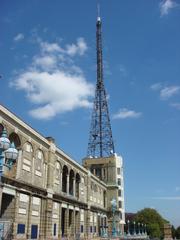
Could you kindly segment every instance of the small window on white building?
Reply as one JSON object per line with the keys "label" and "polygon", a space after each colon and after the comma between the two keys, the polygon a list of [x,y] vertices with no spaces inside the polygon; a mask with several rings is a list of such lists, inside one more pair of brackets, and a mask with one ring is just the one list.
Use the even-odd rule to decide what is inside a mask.
{"label": "small window on white building", "polygon": [[120,168],[117,168],[117,174],[120,175]]}
{"label": "small window on white building", "polygon": [[121,190],[119,188],[118,192],[118,196],[121,197]]}
{"label": "small window on white building", "polygon": [[121,184],[121,180],[122,179],[118,178],[118,183],[119,187]]}

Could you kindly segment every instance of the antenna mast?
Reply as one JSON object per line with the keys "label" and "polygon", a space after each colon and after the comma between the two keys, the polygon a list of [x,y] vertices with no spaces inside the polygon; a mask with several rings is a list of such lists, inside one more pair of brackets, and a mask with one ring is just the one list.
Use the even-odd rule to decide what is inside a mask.
{"label": "antenna mast", "polygon": [[92,115],[90,134],[89,139],[87,157],[106,157],[111,156],[114,152],[114,145],[112,136],[112,132],[111,128],[108,108],[107,99],[106,93],[103,80],[103,68],[102,45],[102,38],[101,25],[102,27],[101,19],[99,13],[99,4],[98,7],[98,15],[96,25],[96,43],[97,65],[97,80],[95,94],[94,105]]}

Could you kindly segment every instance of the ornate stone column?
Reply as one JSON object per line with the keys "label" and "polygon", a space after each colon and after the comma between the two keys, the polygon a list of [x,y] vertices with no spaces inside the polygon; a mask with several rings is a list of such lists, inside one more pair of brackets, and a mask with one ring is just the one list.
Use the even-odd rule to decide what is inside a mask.
{"label": "ornate stone column", "polygon": [[65,219],[64,232],[64,237],[68,237],[69,235],[69,231],[68,226],[69,228],[68,224],[69,226],[69,208],[68,206],[65,210]]}
{"label": "ornate stone column", "polygon": [[72,237],[75,238],[75,226],[76,222],[75,217],[75,209],[73,209],[72,212],[72,221],[71,234]]}
{"label": "ornate stone column", "polygon": [[16,196],[14,196],[15,204],[14,215],[13,230],[13,234],[12,232],[13,238],[14,239],[16,239],[17,229],[17,222],[18,216],[19,202],[19,192],[16,192]]}
{"label": "ornate stone column", "polygon": [[76,235],[80,234],[80,211],[75,211],[75,235],[78,234]]}
{"label": "ornate stone column", "polygon": [[70,178],[69,172],[66,177],[67,179],[66,192],[69,196],[69,176]]}
{"label": "ornate stone column", "polygon": [[61,240],[62,236],[62,228],[61,223],[62,225],[61,221],[62,215],[62,207],[60,202],[59,207],[59,222],[58,235],[58,239]]}
{"label": "ornate stone column", "polygon": [[85,232],[88,240],[90,236],[90,209],[86,209],[88,210],[85,210]]}
{"label": "ornate stone column", "polygon": [[46,204],[45,219],[46,217],[45,222],[45,239],[51,239],[52,237],[52,216],[53,206],[53,202],[51,198],[49,198],[46,200]]}
{"label": "ornate stone column", "polygon": [[50,141],[50,146],[48,154],[48,166],[47,164],[48,168],[48,174],[47,183],[47,187],[50,192],[52,192],[54,184],[54,174],[55,160],[55,156],[56,146],[52,140],[48,140]]}
{"label": "ornate stone column", "polygon": [[40,240],[44,240],[45,236],[46,220],[45,211],[46,213],[46,199],[43,199],[42,197],[41,201],[41,205],[40,216],[40,221],[39,236]]}
{"label": "ornate stone column", "polygon": [[27,239],[31,239],[31,225],[32,211],[32,195],[29,195],[29,199],[27,213]]}
{"label": "ornate stone column", "polygon": [[54,176],[55,160],[55,156],[56,146],[54,142],[53,138],[48,138],[50,145],[50,147],[48,153],[48,161],[47,165],[48,169],[47,170],[48,174],[47,179],[47,197],[48,197],[46,201],[45,222],[46,222],[45,231],[45,235],[46,239],[51,239],[52,237],[52,221],[53,205],[53,201],[52,199],[54,191],[53,192],[54,182]]}
{"label": "ornate stone column", "polygon": [[73,183],[73,196],[76,196],[76,180],[74,176]]}

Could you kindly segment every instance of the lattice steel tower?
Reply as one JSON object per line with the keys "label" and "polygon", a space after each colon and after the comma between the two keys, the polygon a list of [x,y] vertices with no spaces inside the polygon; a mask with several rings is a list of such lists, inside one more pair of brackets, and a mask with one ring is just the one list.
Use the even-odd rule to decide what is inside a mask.
{"label": "lattice steel tower", "polygon": [[107,157],[111,156],[114,152],[114,145],[112,136],[112,132],[111,128],[108,108],[107,99],[106,93],[103,80],[103,68],[102,45],[102,36],[101,27],[102,25],[100,17],[98,16],[96,24],[96,39],[97,61],[97,81],[96,85],[94,105],[92,114],[90,134],[89,139],[87,157]]}

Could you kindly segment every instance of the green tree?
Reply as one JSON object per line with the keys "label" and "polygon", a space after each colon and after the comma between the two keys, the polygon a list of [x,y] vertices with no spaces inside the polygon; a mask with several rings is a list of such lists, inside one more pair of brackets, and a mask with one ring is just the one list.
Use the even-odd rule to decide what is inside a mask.
{"label": "green tree", "polygon": [[162,238],[163,236],[163,229],[164,223],[165,223],[169,222],[163,218],[155,209],[147,208],[144,209],[138,212],[137,213],[134,219],[134,221],[146,224],[147,226],[147,232],[151,239],[152,238]]}
{"label": "green tree", "polygon": [[180,240],[180,226],[176,229],[175,236],[178,240],[179,238]]}
{"label": "green tree", "polygon": [[174,239],[176,236],[176,230],[174,226],[172,224],[172,238]]}
{"label": "green tree", "polygon": [[151,238],[158,238],[156,237],[160,238],[162,235],[160,228],[158,223],[149,223],[148,226],[148,232]]}

